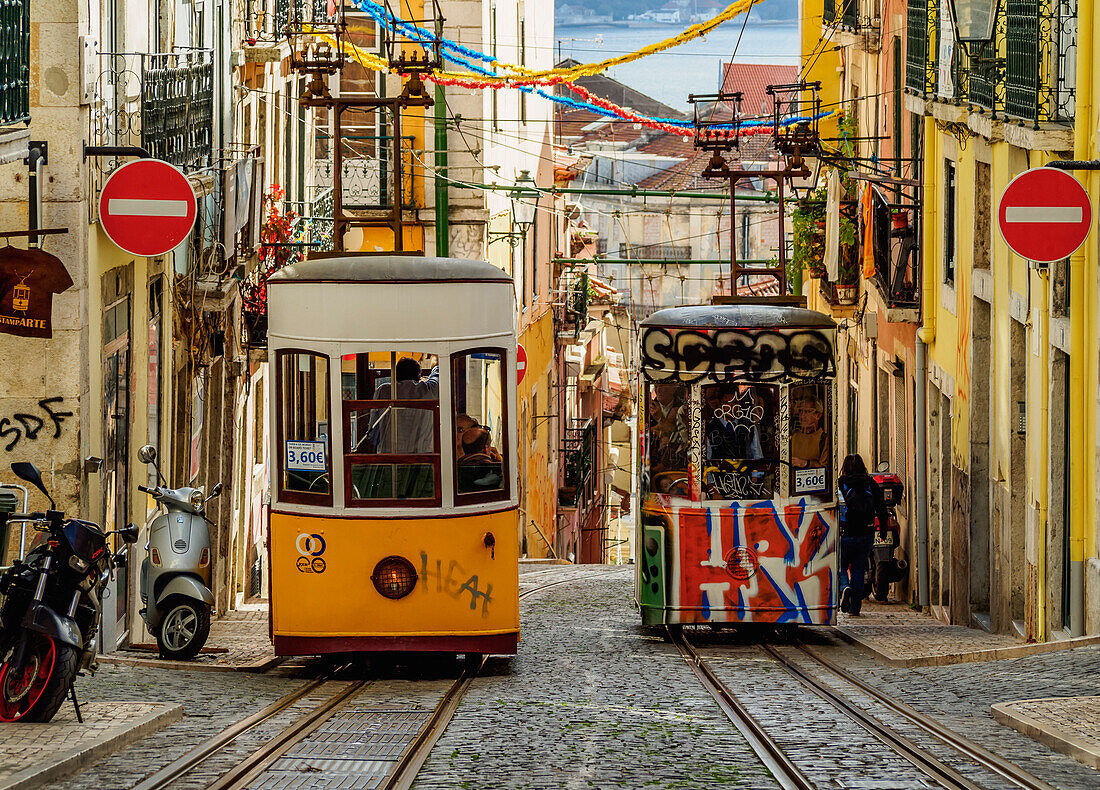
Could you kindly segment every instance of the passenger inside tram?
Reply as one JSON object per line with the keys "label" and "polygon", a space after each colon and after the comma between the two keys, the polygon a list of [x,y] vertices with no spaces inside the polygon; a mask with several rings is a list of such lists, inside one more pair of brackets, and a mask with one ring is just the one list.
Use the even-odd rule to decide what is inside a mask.
{"label": "passenger inside tram", "polygon": [[824,466],[828,457],[828,437],[823,424],[824,411],[821,400],[817,394],[815,385],[808,385],[801,387],[792,387],[791,393],[794,406],[793,413],[795,428],[791,435],[791,464],[797,468],[812,468]]}
{"label": "passenger inside tram", "polygon": [[501,455],[492,445],[489,431],[477,425],[468,429],[461,436],[462,453],[458,460],[458,494],[501,489],[503,481],[503,463]]}

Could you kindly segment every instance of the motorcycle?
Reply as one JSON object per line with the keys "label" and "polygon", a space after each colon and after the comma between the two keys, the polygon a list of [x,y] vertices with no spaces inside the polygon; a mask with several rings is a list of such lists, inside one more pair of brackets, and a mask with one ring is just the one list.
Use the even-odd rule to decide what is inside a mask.
{"label": "motorcycle", "polygon": [[123,567],[125,548],[112,555],[106,538],[117,533],[127,545],[137,540],[137,529],[131,524],[121,529],[106,532],[90,521],[65,518],[43,484],[39,470],[32,463],[18,462],[11,465],[14,474],[38,488],[50,502],[51,509],[44,512],[9,514],[8,521],[29,523],[36,530],[47,533],[46,540],[0,575],[0,722],[49,722],[69,695],[73,701],[79,721],[83,721],[72,683],[82,670],[95,671],[99,629],[104,591],[115,567]]}
{"label": "motorcycle", "polygon": [[905,578],[907,573],[907,563],[905,559],[895,557],[895,552],[900,546],[900,530],[896,515],[896,508],[902,497],[904,488],[900,477],[887,471],[887,467],[883,463],[872,477],[880,487],[886,508],[888,522],[885,530],[880,529],[879,520],[875,519],[875,534],[866,579],[865,596],[873,593],[876,600],[883,603],[887,603],[890,585]]}
{"label": "motorcycle", "polygon": [[151,495],[164,510],[152,523],[140,574],[140,594],[143,607],[140,612],[150,632],[155,635],[161,658],[173,660],[190,660],[200,652],[208,637],[214,600],[211,590],[211,548],[205,504],[220,494],[222,485],[216,484],[207,497],[202,490],[188,487],[170,489],[156,464],[157,454],[155,446],[145,445],[137,452],[141,462],[152,464],[162,484],[154,488],[138,485],[139,490]]}

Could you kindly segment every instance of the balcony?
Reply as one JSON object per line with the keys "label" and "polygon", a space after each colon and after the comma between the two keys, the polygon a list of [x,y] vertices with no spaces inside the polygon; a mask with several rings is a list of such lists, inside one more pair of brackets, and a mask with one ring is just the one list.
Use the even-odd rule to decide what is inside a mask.
{"label": "balcony", "polygon": [[[401,142],[401,154],[396,173],[393,166],[395,158],[392,135],[346,134],[342,135],[343,144],[339,184],[343,210],[372,210],[392,208],[394,199],[392,184],[399,179],[402,186],[401,202],[405,209],[415,208],[414,173],[414,136],[403,136]],[[314,167],[315,183],[323,187],[336,187],[335,167],[331,153],[326,157],[316,159]],[[319,142],[326,142],[324,133],[318,132]]]}
{"label": "balcony", "polygon": [[672,261],[691,260],[692,246],[667,243],[660,243],[644,245],[636,245],[620,242],[619,247],[619,258],[624,259],[647,259]]}
{"label": "balcony", "polygon": [[586,511],[596,502],[596,479],[594,464],[596,449],[595,422],[591,419],[582,419],[574,418],[566,427],[561,447],[562,479],[557,501],[561,507],[576,508]]}
{"label": "balcony", "polygon": [[[188,49],[169,53],[99,53],[99,71],[93,100],[90,137],[93,145],[141,146],[154,156],[188,171],[210,166],[212,161],[214,71],[212,50]],[[121,159],[99,158],[94,169],[97,192],[106,176],[123,163]]]}
{"label": "balcony", "polygon": [[938,51],[929,44],[939,40],[938,0],[908,0],[905,89],[924,97],[966,106],[972,110],[1036,130],[1045,125],[1054,130],[1073,121],[1075,106],[1076,0],[1006,0],[998,14],[993,42],[971,45],[968,49],[955,45],[949,71],[938,70]]}
{"label": "balcony", "polygon": [[923,97],[932,93],[935,83],[936,72],[934,62],[931,57],[929,32],[936,30],[938,23],[938,7],[937,0],[908,0],[906,25],[907,31],[905,76],[905,88]]}
{"label": "balcony", "polygon": [[283,38],[288,27],[292,30],[302,30],[304,24],[319,24],[331,21],[328,11],[328,0],[245,0],[243,23],[240,29],[243,34],[240,38],[270,41]]}
{"label": "balcony", "polygon": [[30,10],[30,0],[4,0],[0,5],[0,127],[29,122]]}

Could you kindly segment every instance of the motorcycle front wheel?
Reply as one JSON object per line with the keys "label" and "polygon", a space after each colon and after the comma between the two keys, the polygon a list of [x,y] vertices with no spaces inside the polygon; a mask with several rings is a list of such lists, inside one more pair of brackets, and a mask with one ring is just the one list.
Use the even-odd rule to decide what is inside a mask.
{"label": "motorcycle front wheel", "polygon": [[208,638],[210,626],[210,609],[205,604],[183,596],[172,596],[166,603],[165,609],[166,613],[157,631],[156,636],[161,657],[170,660],[190,660],[198,654]]}
{"label": "motorcycle front wheel", "polygon": [[49,722],[63,703],[77,674],[79,655],[75,649],[41,633],[29,631],[22,667],[17,671],[11,664],[15,651],[14,647],[8,651],[0,668],[0,722]]}

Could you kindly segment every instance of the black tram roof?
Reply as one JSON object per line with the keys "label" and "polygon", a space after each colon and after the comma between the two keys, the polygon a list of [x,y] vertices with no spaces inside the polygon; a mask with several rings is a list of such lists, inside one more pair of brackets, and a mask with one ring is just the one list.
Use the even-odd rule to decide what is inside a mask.
{"label": "black tram roof", "polygon": [[359,255],[321,258],[294,263],[278,271],[269,278],[269,282],[337,282],[382,283],[458,282],[494,282],[511,284],[512,280],[503,270],[484,261],[453,258],[391,255],[381,256]]}
{"label": "black tram roof", "polygon": [[836,324],[830,316],[805,308],[782,305],[747,304],[743,305],[701,305],[667,308],[655,312],[641,322],[641,326],[699,328],[715,327],[760,328],[808,327],[821,328],[835,328]]}

